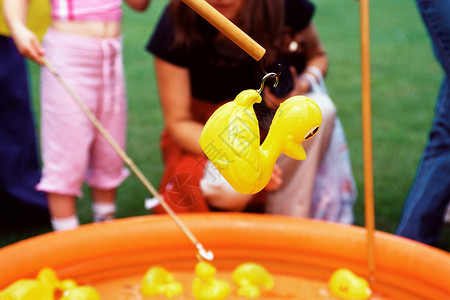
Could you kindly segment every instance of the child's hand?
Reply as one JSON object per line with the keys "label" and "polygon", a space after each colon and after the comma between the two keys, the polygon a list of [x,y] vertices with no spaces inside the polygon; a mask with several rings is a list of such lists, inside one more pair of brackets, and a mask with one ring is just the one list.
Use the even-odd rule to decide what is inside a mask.
{"label": "child's hand", "polygon": [[43,60],[44,51],[36,35],[24,25],[17,25],[12,32],[12,36],[19,52],[21,54],[28,58],[29,58],[41,65],[45,64]]}

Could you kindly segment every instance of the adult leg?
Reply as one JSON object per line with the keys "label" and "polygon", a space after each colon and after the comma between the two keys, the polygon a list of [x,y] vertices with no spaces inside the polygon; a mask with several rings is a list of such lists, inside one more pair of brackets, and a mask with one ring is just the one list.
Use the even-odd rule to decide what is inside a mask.
{"label": "adult leg", "polygon": [[[422,156],[414,182],[405,202],[401,219],[396,234],[429,244],[434,245],[438,242],[443,226],[443,220],[450,197],[450,98],[448,85],[448,81],[443,87],[440,98],[437,104],[436,114],[432,130],[429,136],[429,140]],[[447,100],[442,95],[447,94]]]}
{"label": "adult leg", "polygon": [[432,1],[428,0],[418,0],[417,4],[432,41],[434,51],[446,74],[443,81],[435,109],[435,116],[427,145],[421,159],[414,183],[405,202],[401,219],[396,234],[433,245],[438,242],[443,226],[443,218],[450,199],[450,85],[449,81],[450,65],[450,2],[441,0]]}
{"label": "adult leg", "polygon": [[[0,155],[0,199],[2,203],[2,211],[6,217],[15,219],[19,214],[31,217],[35,214],[43,214],[48,217],[48,208],[45,193],[36,191],[35,186],[38,182],[41,175],[37,147],[34,122],[31,107],[28,84],[28,76],[24,58],[18,53],[11,38],[0,35]],[[18,211],[13,213],[11,209]]]}

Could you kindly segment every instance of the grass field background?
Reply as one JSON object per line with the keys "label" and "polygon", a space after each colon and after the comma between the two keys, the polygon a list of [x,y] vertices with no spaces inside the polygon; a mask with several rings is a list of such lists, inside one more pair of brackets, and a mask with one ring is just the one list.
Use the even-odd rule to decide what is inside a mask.
{"label": "grass field background", "polygon": [[[403,203],[413,180],[432,120],[434,106],[443,73],[435,61],[426,31],[416,9],[414,1],[406,0],[371,0],[370,14],[371,32],[372,110],[375,213],[376,227],[380,231],[393,232],[399,220]],[[361,101],[360,34],[359,1],[351,0],[313,0],[317,8],[314,22],[319,31],[323,43],[327,49],[330,61],[330,69],[326,79],[327,88],[336,105],[348,139],[354,173],[359,191],[359,195],[355,207],[355,225],[364,226],[364,211]],[[158,185],[162,172],[162,167],[158,142],[163,125],[154,74],[152,58],[144,49],[162,10],[168,0],[154,0],[146,13],[137,13],[125,8],[124,25],[124,55],[129,103],[129,119],[127,153],[154,185]],[[144,198],[151,196],[137,178],[133,175],[120,186],[118,197],[118,218],[149,214],[144,208]],[[12,230],[0,227],[0,246],[31,236],[49,231],[50,227],[44,226]],[[89,191],[85,189],[86,198],[78,201],[81,222],[86,223],[92,220]],[[38,67],[30,62],[30,70],[36,115],[39,116],[38,81]],[[446,226],[439,247],[450,252],[450,229]]]}

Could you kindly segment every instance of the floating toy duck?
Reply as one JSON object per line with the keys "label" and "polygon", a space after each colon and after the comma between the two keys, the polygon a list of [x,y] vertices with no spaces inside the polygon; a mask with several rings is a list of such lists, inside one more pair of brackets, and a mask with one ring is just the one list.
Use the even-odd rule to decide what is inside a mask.
{"label": "floating toy duck", "polygon": [[58,300],[100,300],[100,296],[98,293],[93,287],[89,286],[79,286],[64,291],[62,297]]}
{"label": "floating toy duck", "polygon": [[272,289],[274,285],[274,281],[272,275],[262,266],[256,263],[243,263],[238,266],[232,273],[232,279],[235,284],[239,286],[239,288],[237,292],[238,296],[244,296],[248,298],[256,298],[260,296],[261,292],[260,287],[264,288],[268,290]]}
{"label": "floating toy duck", "polygon": [[42,268],[35,279],[21,279],[13,283],[4,290],[0,292],[0,300],[55,300],[55,291],[59,291],[62,297],[58,300],[100,300],[100,296],[94,288],[90,286],[78,286],[76,282],[72,279],[60,280],[53,269],[47,268]]}
{"label": "floating toy duck", "polygon": [[332,275],[329,282],[329,287],[331,292],[336,296],[343,299],[362,300],[368,299],[371,296],[372,292],[367,281],[363,278],[359,277],[349,270],[341,268],[335,271]]}
{"label": "floating toy duck", "polygon": [[193,281],[192,288],[192,292],[196,300],[218,300],[225,299],[228,295],[231,289],[230,285],[226,281],[220,280],[215,278],[216,268],[212,265],[206,262],[198,262],[195,267],[195,272],[196,276]]}
{"label": "floating toy duck", "polygon": [[183,292],[183,287],[181,283],[175,280],[173,275],[165,269],[161,267],[156,266],[150,268],[146,273],[143,279],[141,286],[141,291],[143,295],[148,296],[165,295],[168,299],[179,295]]}
{"label": "floating toy duck", "polygon": [[301,143],[315,135],[321,125],[322,115],[319,107],[312,99],[302,96],[297,96],[289,98],[280,105],[275,115],[267,137],[261,146],[258,122],[253,107],[253,103],[259,103],[262,99],[258,91],[254,90],[246,90],[237,95],[234,101],[228,102],[215,111],[205,125],[199,141],[202,149],[209,159],[224,177],[237,192],[244,194],[255,194],[264,188],[270,180],[275,163],[279,155],[283,153],[297,160],[303,160],[307,157]]}
{"label": "floating toy duck", "polygon": [[36,299],[49,300],[54,300],[53,290],[52,288],[37,280],[31,279],[21,279],[13,283],[0,293],[0,300],[32,300]]}

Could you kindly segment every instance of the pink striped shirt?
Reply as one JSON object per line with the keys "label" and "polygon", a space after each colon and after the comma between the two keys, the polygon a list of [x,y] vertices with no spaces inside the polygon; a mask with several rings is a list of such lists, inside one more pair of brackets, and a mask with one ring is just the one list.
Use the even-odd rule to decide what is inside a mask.
{"label": "pink striped shirt", "polygon": [[122,0],[51,0],[52,12],[52,18],[56,20],[83,21],[120,21],[122,16],[122,10],[121,8]]}

